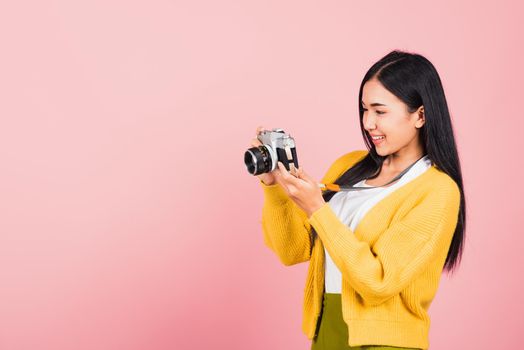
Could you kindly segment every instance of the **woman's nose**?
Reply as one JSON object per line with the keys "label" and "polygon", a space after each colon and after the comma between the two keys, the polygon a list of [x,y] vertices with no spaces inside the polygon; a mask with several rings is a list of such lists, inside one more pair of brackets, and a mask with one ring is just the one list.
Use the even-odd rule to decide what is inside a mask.
{"label": "woman's nose", "polygon": [[364,128],[369,131],[370,130],[372,130],[376,128],[375,121],[374,122],[373,118],[364,118]]}

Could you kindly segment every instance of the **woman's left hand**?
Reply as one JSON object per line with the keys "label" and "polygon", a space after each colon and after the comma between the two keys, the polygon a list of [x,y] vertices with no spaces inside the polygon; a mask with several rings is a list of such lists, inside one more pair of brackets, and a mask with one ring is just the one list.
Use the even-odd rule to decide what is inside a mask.
{"label": "woman's left hand", "polygon": [[276,176],[276,180],[284,189],[288,195],[298,206],[304,210],[309,218],[312,214],[326,203],[322,196],[322,192],[316,181],[312,177],[305,173],[302,167],[299,166],[296,177],[289,172],[281,162],[278,162],[278,166],[280,170],[280,174]]}

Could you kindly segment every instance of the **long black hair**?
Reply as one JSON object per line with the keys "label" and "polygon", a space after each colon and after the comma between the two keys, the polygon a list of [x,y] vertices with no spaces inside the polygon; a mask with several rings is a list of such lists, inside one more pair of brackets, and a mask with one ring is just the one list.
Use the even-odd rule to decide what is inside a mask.
{"label": "long black hair", "polygon": [[[378,155],[375,147],[363,124],[363,110],[361,106],[363,87],[368,80],[375,78],[389,91],[405,103],[410,113],[414,113],[420,106],[424,106],[425,123],[420,129],[420,138],[426,154],[436,167],[450,176],[460,188],[461,196],[458,220],[451,244],[449,248],[444,267],[448,273],[453,273],[462,256],[465,234],[465,217],[466,207],[461,169],[450,116],[442,84],[436,69],[429,60],[418,54],[394,50],[382,58],[371,67],[365,75],[360,86],[358,101],[361,131],[368,151],[367,155],[338,178],[334,183],[341,185],[353,185],[364,179],[377,177],[386,157]],[[336,192],[326,190],[323,194],[324,201],[328,202]],[[313,235],[317,234],[312,227]]]}

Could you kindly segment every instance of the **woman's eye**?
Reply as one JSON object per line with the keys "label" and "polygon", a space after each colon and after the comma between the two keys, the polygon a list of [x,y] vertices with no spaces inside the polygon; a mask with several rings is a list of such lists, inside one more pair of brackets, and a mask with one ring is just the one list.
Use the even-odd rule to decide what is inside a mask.
{"label": "woman's eye", "polygon": [[[380,115],[385,114],[385,112],[376,110],[376,113]],[[368,109],[362,108],[360,109],[364,112],[368,111],[366,110]]]}

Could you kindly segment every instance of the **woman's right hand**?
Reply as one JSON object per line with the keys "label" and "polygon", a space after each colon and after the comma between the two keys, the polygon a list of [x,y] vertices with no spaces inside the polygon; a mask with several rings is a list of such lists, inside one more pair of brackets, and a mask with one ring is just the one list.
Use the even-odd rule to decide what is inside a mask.
{"label": "woman's right hand", "polygon": [[[275,176],[277,172],[280,172],[279,168],[277,167],[272,171],[268,173],[264,173],[257,175],[256,175],[259,179],[263,181],[264,184],[269,185],[273,185],[277,183],[276,178]],[[262,143],[258,140],[257,136],[251,140],[251,147],[258,147],[262,145]],[[262,127],[264,126],[259,126],[256,130],[256,135],[258,136],[261,132],[267,130]]]}

